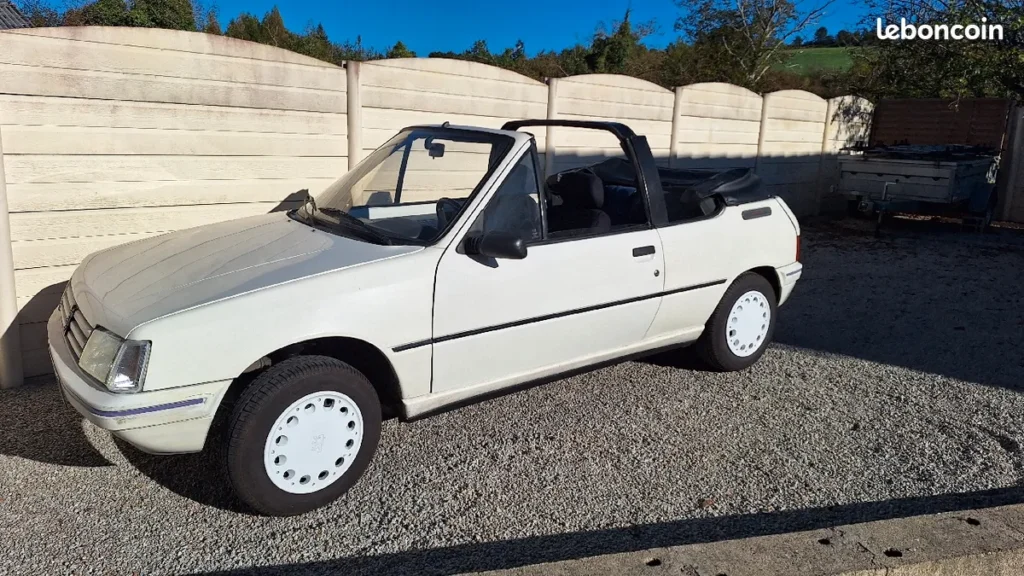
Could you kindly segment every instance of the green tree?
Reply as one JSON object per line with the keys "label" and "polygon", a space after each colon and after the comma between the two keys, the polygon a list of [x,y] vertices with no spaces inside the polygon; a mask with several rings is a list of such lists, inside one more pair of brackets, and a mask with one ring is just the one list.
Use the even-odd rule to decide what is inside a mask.
{"label": "green tree", "polygon": [[399,41],[385,53],[387,58],[415,58],[417,53],[407,48],[403,42]]}
{"label": "green tree", "polygon": [[623,20],[614,24],[614,32],[609,33],[603,27],[598,29],[593,38],[587,60],[590,70],[599,73],[616,73],[623,74],[628,73],[630,67],[647,49],[642,43],[642,39],[653,31],[653,23],[642,24],[635,29],[630,20],[631,10],[627,9]]}
{"label": "green tree", "polygon": [[207,14],[205,22],[202,28],[203,31],[209,34],[220,35],[222,34],[222,30],[216,12],[212,11]]}
{"label": "green tree", "polygon": [[129,19],[133,25],[178,30],[196,30],[196,21],[191,1],[187,0],[134,0],[129,13]]}
{"label": "green tree", "polygon": [[826,27],[822,26],[817,29],[814,34],[814,43],[817,45],[826,45],[831,43],[831,38]]}
{"label": "green tree", "polygon": [[249,13],[243,13],[230,21],[224,35],[234,38],[256,42],[262,42],[262,37],[260,21],[256,17]]}
{"label": "green tree", "polygon": [[59,12],[42,0],[23,0],[17,3],[17,6],[22,15],[27,19],[32,27],[45,27],[60,26],[62,18]]}
{"label": "green tree", "polygon": [[261,36],[261,42],[279,47],[288,48],[291,44],[292,36],[285,26],[283,19],[276,4],[264,17],[260,24]]}
{"label": "green tree", "polygon": [[195,21],[195,29],[211,34],[222,35],[222,29],[219,20],[219,11],[216,4],[208,4],[203,0],[190,0]]}
{"label": "green tree", "polygon": [[881,15],[884,22],[898,22],[901,17],[921,23],[960,25],[981,24],[983,18],[989,23],[999,23],[1003,28],[1003,38],[994,40],[893,40],[877,41],[871,49],[854,53],[855,88],[870,98],[899,97],[933,97],[950,98],[973,97],[1009,97],[1024,101],[1024,0],[867,0],[867,7],[874,14]]}
{"label": "green tree", "polygon": [[338,44],[334,44],[334,52],[338,62],[349,60],[360,61],[366,61],[384,58],[384,54],[372,48],[367,47],[362,44],[361,36],[357,36],[355,42],[348,41]]}
{"label": "green tree", "polygon": [[322,24],[318,24],[316,27],[310,26],[303,35],[296,38],[292,49],[302,54],[325,61],[336,63],[341,62],[335,56],[335,50]]}
{"label": "green tree", "polygon": [[718,80],[731,82],[756,90],[760,87],[767,74],[786,57],[783,50],[786,42],[812,26],[824,13],[833,0],[818,0],[813,6],[806,3],[799,6],[792,0],[675,0],[684,13],[676,22],[676,29],[698,49],[699,57],[707,61],[707,68]]}
{"label": "green tree", "polygon": [[[80,12],[80,18],[81,25],[107,26],[122,26],[129,25],[129,9],[124,0],[96,0],[96,1],[83,7]],[[78,19],[79,15],[73,15],[73,18]]]}
{"label": "green tree", "polygon": [[476,40],[466,54],[467,59],[481,63],[492,64],[494,59],[485,40]]}

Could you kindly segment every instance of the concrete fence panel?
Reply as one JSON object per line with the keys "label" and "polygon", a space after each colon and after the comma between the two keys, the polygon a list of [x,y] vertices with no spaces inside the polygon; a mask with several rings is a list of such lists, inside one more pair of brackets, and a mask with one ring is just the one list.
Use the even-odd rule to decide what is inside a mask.
{"label": "concrete fence panel", "polygon": [[756,168],[768,189],[785,199],[798,216],[812,214],[816,211],[820,192],[820,177],[822,161],[822,148],[825,136],[827,101],[809,92],[794,90],[784,90],[764,95]]}
{"label": "concrete fence panel", "polygon": [[[548,88],[544,84],[510,71],[478,63],[448,59],[423,59],[409,58],[347,64],[358,68],[358,84],[352,88],[358,91],[361,104],[361,154],[368,154],[405,127],[418,124],[439,124],[447,121],[454,125],[470,125],[499,128],[509,120],[525,118],[545,118]],[[438,163],[430,162],[426,150],[414,150],[410,157],[403,199],[432,200],[445,196],[456,197],[468,196],[487,167],[489,146],[461,144],[447,149],[442,174]],[[542,129],[537,135],[538,150],[544,153],[545,137]]]}
{"label": "concrete fence panel", "polygon": [[756,164],[762,112],[762,96],[744,88],[724,83],[700,83],[676,88],[675,125],[673,140],[675,147],[672,157],[672,168],[753,168]]}
{"label": "concrete fence panel", "polygon": [[291,206],[301,188],[318,191],[347,170],[346,74],[340,67],[275,48],[207,34],[162,30],[90,27],[84,28],[28,29],[0,33],[0,125],[24,369],[27,376],[50,372],[43,322],[55,306],[66,279],[85,255],[104,248],[182,228],[266,212]]}
{"label": "concrete fence panel", "polygon": [[[600,120],[620,122],[630,126],[637,134],[646,136],[658,164],[668,166],[671,144],[674,92],[640,79],[620,75],[592,74],[558,79],[554,93],[553,118],[569,120]],[[622,151],[616,138],[612,134],[583,129],[559,128],[553,130],[551,147],[554,152],[552,167],[555,172],[600,161],[602,158],[622,156]]]}

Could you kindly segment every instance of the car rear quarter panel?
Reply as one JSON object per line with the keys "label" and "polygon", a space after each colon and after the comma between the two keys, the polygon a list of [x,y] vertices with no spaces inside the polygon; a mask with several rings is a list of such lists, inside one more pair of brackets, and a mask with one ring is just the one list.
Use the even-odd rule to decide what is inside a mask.
{"label": "car rear quarter panel", "polygon": [[[727,207],[717,216],[704,220],[678,224],[659,229],[665,253],[665,292],[721,281],[713,286],[666,295],[648,335],[653,337],[677,330],[691,330],[704,325],[730,285],[741,273],[760,267],[779,267],[795,262],[796,255],[797,230],[782,204],[774,198],[759,202]],[[750,218],[751,214],[763,213],[770,208],[771,214]]]}
{"label": "car rear quarter panel", "polygon": [[430,338],[434,274],[441,250],[428,248],[418,252],[300,279],[182,311],[144,324],[131,331],[129,338],[154,342],[144,389],[153,390],[235,378],[259,358],[293,344],[323,337],[349,337],[369,342],[388,356],[401,382],[403,397],[429,393],[430,375],[430,346],[395,354],[392,347]]}

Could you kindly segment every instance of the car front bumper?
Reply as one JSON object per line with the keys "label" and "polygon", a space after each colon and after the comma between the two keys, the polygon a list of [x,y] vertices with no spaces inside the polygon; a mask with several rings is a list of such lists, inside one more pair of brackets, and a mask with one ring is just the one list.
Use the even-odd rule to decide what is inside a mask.
{"label": "car front bumper", "polygon": [[227,380],[131,394],[115,394],[103,389],[79,368],[64,338],[59,311],[55,311],[48,321],[47,329],[50,355],[64,399],[88,421],[124,440],[145,452],[156,454],[170,454],[202,451],[216,410],[232,381]]}
{"label": "car front bumper", "polygon": [[779,305],[781,306],[790,296],[797,281],[802,275],[803,265],[798,261],[793,263],[776,269],[779,279],[779,284],[781,288],[781,293],[779,296]]}

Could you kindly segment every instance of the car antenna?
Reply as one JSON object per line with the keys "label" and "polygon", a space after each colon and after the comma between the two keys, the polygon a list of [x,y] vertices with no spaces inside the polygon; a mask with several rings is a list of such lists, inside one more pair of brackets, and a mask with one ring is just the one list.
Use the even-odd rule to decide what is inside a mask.
{"label": "car antenna", "polygon": [[441,126],[443,127],[441,128],[445,128],[449,127],[449,121],[444,121]]}

